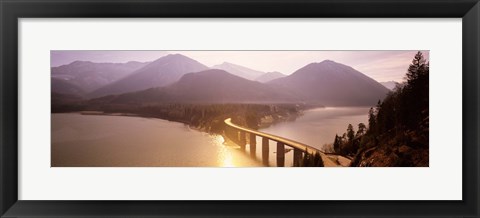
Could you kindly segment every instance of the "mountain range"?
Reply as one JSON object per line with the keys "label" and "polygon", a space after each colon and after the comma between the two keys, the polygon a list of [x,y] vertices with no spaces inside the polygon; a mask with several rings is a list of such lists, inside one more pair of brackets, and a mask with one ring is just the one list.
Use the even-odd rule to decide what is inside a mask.
{"label": "mountain range", "polygon": [[179,81],[168,86],[153,88],[137,92],[128,93],[120,95],[114,95],[92,100],[96,102],[119,104],[146,104],[162,102],[174,103],[286,103],[299,102],[298,97],[287,91],[276,87],[245,79],[222,70],[214,69],[184,75]]}
{"label": "mountain range", "polygon": [[226,62],[223,63],[218,65],[212,66],[213,69],[220,69],[228,72],[234,75],[250,80],[254,80],[266,73],[259,71],[255,70],[242,66]]}
{"label": "mountain range", "polygon": [[144,65],[123,77],[90,92],[84,91],[75,84],[55,79],[52,67],[52,91],[71,95],[79,94],[88,96],[92,102],[123,104],[144,104],[169,102],[190,103],[311,103],[329,106],[341,106],[345,105],[360,106],[375,105],[379,99],[383,99],[389,90],[379,83],[351,67],[332,61],[325,61],[318,63],[312,63],[307,65],[287,76],[277,72],[265,73],[230,63],[224,63],[213,67],[225,69],[212,69],[190,58],[179,54],[165,56]]}
{"label": "mountain range", "polygon": [[117,81],[100,88],[89,94],[89,97],[94,97],[138,91],[150,88],[168,85],[177,81],[184,75],[188,73],[201,71],[209,69],[208,67],[194,60],[179,54],[171,54],[158,59],[139,69],[132,73],[132,74]]}
{"label": "mountain range", "polygon": [[289,90],[308,102],[318,103],[326,105],[342,106],[343,105],[374,105],[385,97],[389,90],[376,81],[356,70],[348,66],[328,60],[317,63],[312,63],[307,65],[288,76],[270,81],[268,84],[273,85],[277,85]]}
{"label": "mountain range", "polygon": [[387,89],[392,90],[398,85],[399,85],[399,83],[395,81],[388,81],[386,82],[380,82],[380,84],[381,84],[387,88]]}
{"label": "mountain range", "polygon": [[[57,92],[62,92],[66,89],[79,89],[79,92],[83,93],[87,93],[111,83],[120,79],[132,73],[136,70],[148,64],[148,63],[137,62],[133,61],[125,63],[95,63],[88,61],[76,61],[69,64],[51,68],[52,87],[52,91]],[[72,86],[70,88],[65,86]]]}
{"label": "mountain range", "polygon": [[275,79],[281,78],[287,76],[279,72],[274,71],[276,72],[268,72],[259,76],[254,80],[256,81],[264,83],[271,81]]}

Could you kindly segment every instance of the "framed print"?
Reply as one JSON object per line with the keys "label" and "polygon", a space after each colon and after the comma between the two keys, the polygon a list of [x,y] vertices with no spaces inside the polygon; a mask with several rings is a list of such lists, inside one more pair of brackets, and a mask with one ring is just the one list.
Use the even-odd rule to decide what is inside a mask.
{"label": "framed print", "polygon": [[480,5],[477,0],[455,1],[272,1],[112,1],[7,1],[2,1],[1,80],[1,217],[68,217],[219,216],[223,217],[370,216],[447,216],[478,217],[478,148],[479,20]]}

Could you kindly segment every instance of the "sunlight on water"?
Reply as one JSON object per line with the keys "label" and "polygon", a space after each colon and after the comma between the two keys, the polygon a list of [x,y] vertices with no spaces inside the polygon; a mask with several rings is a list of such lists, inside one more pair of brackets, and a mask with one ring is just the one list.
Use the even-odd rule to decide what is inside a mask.
{"label": "sunlight on water", "polygon": [[[238,146],[225,139],[220,135],[213,135],[193,129],[183,124],[159,119],[134,117],[106,116],[71,114],[52,114],[52,166],[87,166],[154,167],[262,167],[262,137],[257,137],[255,158],[250,157],[250,145],[246,145],[245,152]],[[369,108],[322,108],[306,111],[304,115],[291,122],[284,122],[259,130],[269,133],[299,141],[321,149],[323,144],[332,143],[335,134],[342,135],[346,130],[347,126],[350,122],[355,126],[360,122],[366,123],[368,118],[367,114]],[[276,166],[276,142],[269,140],[269,166]],[[285,155],[285,166],[292,166],[293,152],[289,151]]]}
{"label": "sunlight on water", "polygon": [[224,167],[236,167],[233,160],[231,148],[229,148],[223,143],[225,142],[224,138],[220,135],[213,136],[214,138],[214,143],[220,148],[219,151],[218,160],[219,166]]}
{"label": "sunlight on water", "polygon": [[213,135],[192,129],[184,124],[157,119],[135,117],[103,116],[72,114],[52,114],[52,166],[87,166],[156,167],[244,167],[261,166],[261,163],[250,158],[236,146],[225,144],[223,136]]}
{"label": "sunlight on water", "polygon": [[214,143],[218,148],[218,166],[223,167],[232,167],[255,166],[262,166],[259,161],[255,160],[248,156],[248,150],[242,151],[239,146],[226,143],[225,139],[220,135],[216,135],[211,137],[215,138],[214,139]]}
{"label": "sunlight on water", "polygon": [[220,156],[219,157],[219,163],[221,163],[220,166],[225,167],[236,167],[236,165],[234,163],[232,155],[230,151],[229,152],[227,147],[226,149],[224,146],[224,149],[220,152],[224,153]]}

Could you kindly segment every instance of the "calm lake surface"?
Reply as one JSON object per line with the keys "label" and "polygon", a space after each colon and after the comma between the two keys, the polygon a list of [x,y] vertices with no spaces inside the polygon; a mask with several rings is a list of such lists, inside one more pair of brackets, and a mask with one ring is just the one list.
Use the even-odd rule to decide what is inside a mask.
{"label": "calm lake surface", "polygon": [[[257,136],[257,146],[256,155],[258,160],[254,160],[236,146],[225,145],[223,136],[214,136],[194,130],[183,124],[159,119],[135,117],[94,115],[84,115],[73,113],[52,114],[52,167],[156,167],[160,166],[167,167],[261,167],[261,138]],[[319,108],[305,111],[303,115],[294,121],[281,123],[259,130],[295,140],[323,150],[325,144],[332,144],[335,134],[344,134],[350,122],[356,130],[359,122],[367,123],[369,108],[357,107],[346,107],[344,108]],[[276,161],[276,143],[270,141],[269,164],[275,166]],[[287,152],[285,158],[285,166],[292,166],[293,152]],[[246,151],[250,151],[248,145]]]}
{"label": "calm lake surface", "polygon": [[325,144],[333,144],[334,138],[337,133],[340,136],[347,131],[348,124],[352,124],[356,132],[359,123],[368,124],[368,115],[369,107],[327,107],[308,110],[304,112],[303,116],[298,117],[295,121],[279,123],[264,129],[259,130],[264,132],[277,135],[297,141],[323,150]]}
{"label": "calm lake surface", "polygon": [[68,114],[52,114],[52,167],[69,167],[73,166],[84,167],[98,166],[105,167],[143,167],[158,166],[173,167],[177,166],[186,167],[194,166],[211,167],[258,166],[262,166],[261,163],[250,158],[243,152],[234,147],[230,147],[223,144],[223,138],[219,136],[214,136],[194,130],[183,124],[159,119],[135,117],[85,115],[70,113]]}

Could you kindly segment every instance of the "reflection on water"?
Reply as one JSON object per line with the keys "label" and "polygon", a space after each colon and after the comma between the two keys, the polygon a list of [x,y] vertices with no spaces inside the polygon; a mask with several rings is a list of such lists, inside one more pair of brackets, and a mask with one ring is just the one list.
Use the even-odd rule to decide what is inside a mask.
{"label": "reflection on water", "polygon": [[[320,108],[308,110],[301,116],[294,121],[278,123],[267,128],[261,129],[259,131],[276,135],[291,139],[325,151],[325,144],[332,144],[334,139],[335,134],[341,135],[346,132],[348,124],[352,124],[356,130],[359,122],[368,123],[368,114],[369,108],[363,107],[341,107],[335,108],[331,108]],[[269,141],[269,166],[276,166],[276,155],[277,143],[273,141]],[[293,151],[286,150],[285,159],[285,166],[288,167],[293,166]],[[257,143],[256,158],[261,160],[262,154],[262,140],[260,136],[255,139]],[[249,151],[249,146],[247,146],[247,151]],[[289,149],[288,145],[285,149]]]}
{"label": "reflection on water", "polygon": [[305,111],[304,114],[292,122],[283,122],[261,130],[260,131],[288,138],[317,148],[323,150],[325,144],[332,144],[334,140],[335,134],[341,135],[346,132],[348,124],[352,124],[355,130],[358,128],[358,124],[361,123],[368,124],[368,115],[369,107],[329,107],[325,108],[319,108]]}
{"label": "reflection on water", "polygon": [[[190,128],[184,124],[157,119],[150,118],[111,116],[83,115],[71,113],[72,114],[52,114],[52,137],[51,158],[53,167],[66,167],[70,166],[87,167],[91,166],[114,167],[153,167],[157,166],[168,167],[242,167],[261,166],[262,148],[262,139],[257,137],[256,160],[250,158],[250,149],[248,144],[244,153],[238,146],[226,143],[223,137],[218,135],[210,135]],[[369,108],[358,107],[356,108],[322,108],[305,111],[304,115],[291,122],[283,122],[261,130],[261,131],[298,141],[323,150],[325,144],[332,144],[335,134],[343,134],[350,122],[356,129],[359,122],[367,123]],[[269,141],[269,165],[276,166],[276,142]],[[288,151],[285,155],[285,166],[292,166],[293,160],[293,151]]]}
{"label": "reflection on water", "polygon": [[214,136],[191,129],[182,124],[163,120],[135,117],[109,116],[103,116],[72,114],[52,114],[52,167],[59,167],[75,166],[84,167],[94,166],[111,167],[149,167],[156,166],[173,167],[177,166],[186,167],[198,166],[203,167],[231,167],[262,166],[258,161],[254,161],[236,147],[224,145],[224,140],[222,136]]}

